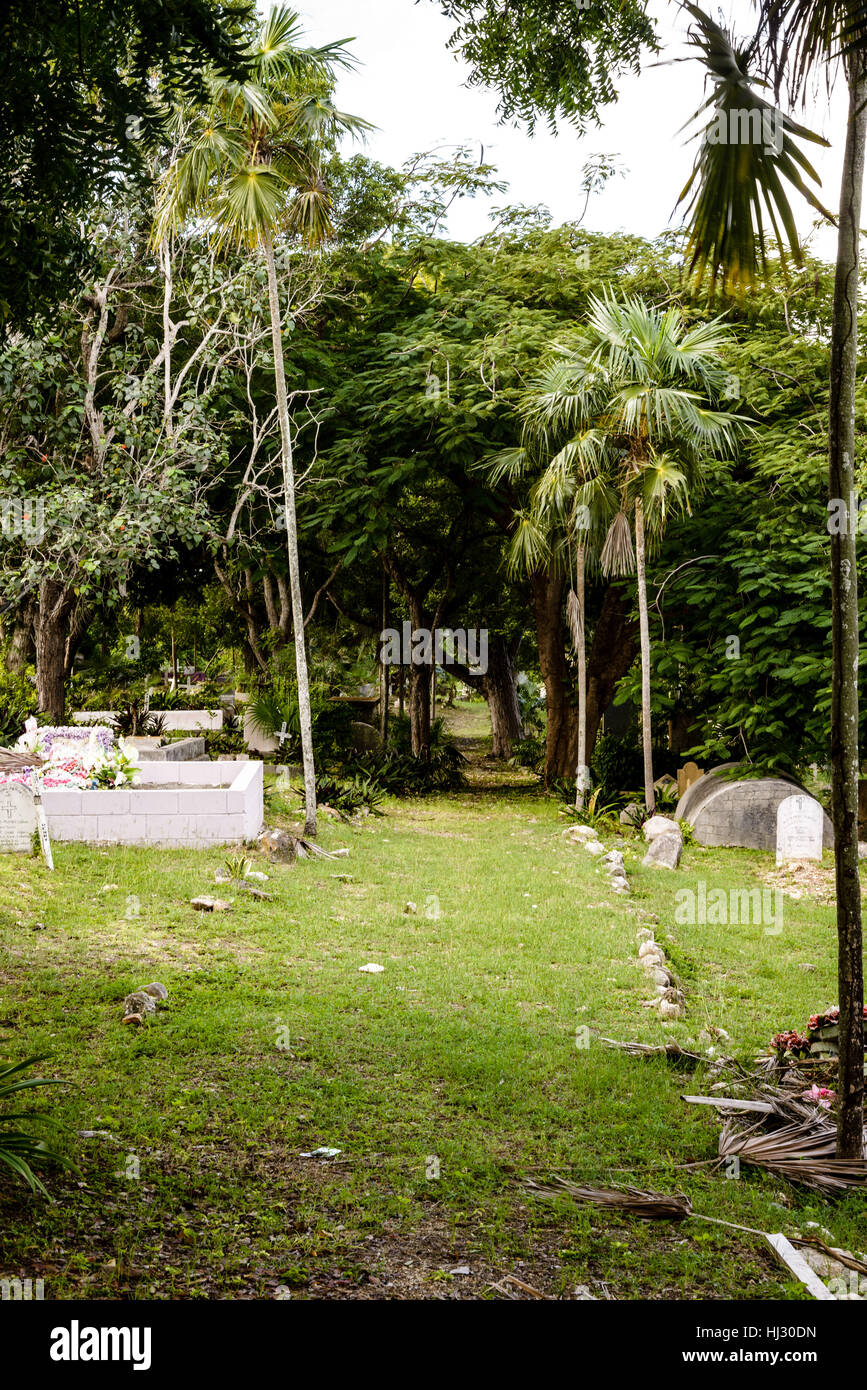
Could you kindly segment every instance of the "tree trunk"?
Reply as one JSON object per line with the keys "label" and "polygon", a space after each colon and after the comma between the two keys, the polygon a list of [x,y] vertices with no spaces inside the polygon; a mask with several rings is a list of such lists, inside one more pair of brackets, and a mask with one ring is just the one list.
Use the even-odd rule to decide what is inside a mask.
{"label": "tree trunk", "polygon": [[506,759],[511,756],[513,744],[523,736],[523,727],[518,703],[513,653],[503,636],[494,635],[489,639],[488,656],[488,670],[482,678],[480,688],[488,702],[492,734],[492,753],[494,757]]}
{"label": "tree trunk", "polygon": [[7,670],[16,674],[23,674],[28,666],[35,658],[35,632],[36,606],[32,599],[26,599],[12,624],[9,646],[6,657]]}
{"label": "tree trunk", "polygon": [[[411,733],[411,743],[413,755],[425,761],[430,760],[431,712],[431,686],[432,664],[418,664],[414,662],[410,666],[409,710]],[[409,596],[410,619],[413,633],[426,627],[421,601],[415,594]]]}
{"label": "tree trunk", "polygon": [[569,703],[569,671],[565,652],[562,604],[565,580],[552,564],[544,570],[535,571],[530,578],[534,601],[540,669],[546,692],[546,758],[545,771],[546,783],[554,778],[574,775],[577,758],[577,728],[573,710]]}
{"label": "tree trunk", "polygon": [[305,834],[315,836],[317,830],[315,768],[312,735],[312,718],[307,664],[295,503],[295,489],[290,422],[282,346],[282,323],[274,251],[270,236],[265,236],[264,247],[268,276],[269,298],[278,413],[280,427],[288,559],[294,635],[299,712],[305,792]]}
{"label": "tree trunk", "polygon": [[861,909],[858,852],[858,674],[859,630],[856,559],[856,519],[851,509],[855,486],[855,397],[857,362],[857,323],[859,284],[859,236],[867,127],[867,83],[860,58],[851,60],[856,70],[850,73],[849,112],[842,182],[831,347],[829,443],[829,492],[831,499],[841,499],[848,510],[848,523],[842,534],[831,534],[832,615],[832,664],[831,753],[838,935],[839,1068],[838,1157],[861,1158],[863,1149],[863,975]]}
{"label": "tree trunk", "polygon": [[630,670],[635,657],[637,633],[636,625],[631,615],[631,604],[620,584],[609,584],[605,592],[601,610],[595,623],[588,661],[587,730],[587,758],[588,764],[592,756],[603,714],[612,701],[618,683]]}
{"label": "tree trunk", "polygon": [[517,696],[514,662],[518,643],[511,646],[502,635],[494,633],[489,637],[488,652],[488,669],[484,675],[475,674],[460,663],[449,663],[447,670],[481,693],[488,703],[492,734],[492,756],[505,759],[511,757],[513,743],[523,737],[524,731]]}
{"label": "tree trunk", "polygon": [[583,543],[577,546],[576,567],[576,595],[578,603],[579,629],[578,653],[578,755],[576,771],[576,809],[582,810],[590,784],[589,768],[587,764],[587,680],[585,612],[585,553]]}
{"label": "tree trunk", "polygon": [[49,714],[56,725],[63,725],[65,720],[65,702],[67,622],[75,597],[71,591],[51,580],[43,580],[40,586],[38,615],[36,625],[36,664],[38,711]]}
{"label": "tree trunk", "polygon": [[[578,710],[571,700],[571,675],[566,657],[563,606],[564,579],[552,569],[537,572],[531,576],[540,668],[546,691],[547,724],[546,745],[546,779],[574,776],[578,761]],[[635,655],[635,627],[621,585],[609,584],[605,590],[601,610],[595,624],[587,661],[587,710],[585,762],[591,761],[603,713],[610,703],[618,683],[629,670]]]}
{"label": "tree trunk", "polygon": [[639,629],[641,656],[642,722],[642,736],[644,769],[645,803],[647,811],[652,814],[655,808],[655,799],[652,760],[652,734],[650,696],[650,643],[647,604],[645,561],[646,553],[643,502],[637,497],[635,505],[636,567],[639,616]]}

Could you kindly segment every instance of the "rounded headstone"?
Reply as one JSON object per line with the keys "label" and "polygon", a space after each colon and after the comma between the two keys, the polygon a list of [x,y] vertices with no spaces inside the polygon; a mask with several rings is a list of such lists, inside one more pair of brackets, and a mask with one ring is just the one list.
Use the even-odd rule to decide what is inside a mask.
{"label": "rounded headstone", "polygon": [[33,796],[29,789],[19,782],[10,781],[0,785],[0,853],[27,852],[31,849],[33,835],[37,828],[37,819]]}

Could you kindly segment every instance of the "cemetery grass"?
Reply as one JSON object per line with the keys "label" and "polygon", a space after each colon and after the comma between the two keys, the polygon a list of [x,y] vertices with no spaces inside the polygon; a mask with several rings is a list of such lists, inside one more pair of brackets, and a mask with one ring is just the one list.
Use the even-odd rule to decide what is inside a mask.
{"label": "cemetery grass", "polygon": [[[60,1141],[79,1171],[45,1170],[52,1201],[0,1182],[0,1277],[43,1278],[46,1299],[499,1297],[490,1287],[509,1273],[545,1295],[570,1298],[579,1283],[618,1299],[798,1299],[807,1297],[758,1238],[702,1223],[645,1223],[533,1199],[521,1181],[559,1175],[600,1187],[620,1183],[689,1195],[697,1211],[766,1231],[796,1232],[813,1220],[849,1249],[867,1248],[864,1198],[833,1202],[752,1169],[732,1181],[711,1166],[681,1166],[715,1158],[719,1126],[710,1111],[682,1103],[681,1093],[704,1091],[703,1076],[609,1050],[602,1037],[688,1044],[709,1024],[728,1030],[727,1050],[749,1061],[778,1029],[803,1026],[809,1013],[836,1000],[833,907],[810,897],[787,901],[783,933],[772,937],[759,926],[675,925],[673,893],[677,886],[753,887],[772,869],[771,856],[688,847],[678,874],[641,869],[639,841],[624,846],[633,896],[616,898],[591,856],[564,841],[557,803],[530,785],[501,785],[497,774],[458,796],[386,803],[386,814],[353,827],[326,820],[320,843],[349,847],[349,857],[264,868],[274,902],[252,902],[212,878],[226,854],[56,846],[56,873],[29,856],[0,856],[0,1055],[15,1060],[44,1053],[40,1071],[68,1083],[41,1100],[63,1126]],[[640,1004],[648,995],[636,962],[636,929],[653,924],[687,990],[689,1017],[666,1026]],[[154,979],[168,986],[170,1006],[142,1030],[120,1025],[124,994]],[[204,891],[232,899],[231,912],[203,916],[188,901]],[[333,1160],[299,1156],[321,1146],[341,1150]],[[367,961],[385,966],[379,975],[358,973]]]}

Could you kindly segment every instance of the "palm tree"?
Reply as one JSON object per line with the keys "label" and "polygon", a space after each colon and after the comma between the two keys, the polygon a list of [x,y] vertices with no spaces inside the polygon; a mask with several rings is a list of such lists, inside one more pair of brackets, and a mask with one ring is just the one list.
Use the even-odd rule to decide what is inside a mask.
{"label": "palm tree", "polygon": [[[662,531],[672,508],[687,509],[704,488],[703,464],[707,457],[728,453],[747,426],[738,416],[713,407],[728,381],[722,355],[729,339],[720,319],[689,328],[677,307],[657,308],[637,298],[618,299],[606,291],[602,298],[590,298],[587,326],[572,342],[559,348],[547,378],[529,392],[522,406],[525,436],[544,442],[565,437],[537,488],[534,507],[515,540],[529,555],[538,550],[546,516],[561,515],[569,496],[594,501],[596,515],[613,510],[600,558],[605,575],[636,574],[642,678],[642,734],[646,809],[654,810],[650,692],[651,655],[646,584],[646,562],[649,545]],[[583,644],[583,597],[576,606]]]}
{"label": "palm tree", "polygon": [[[682,5],[696,22],[692,37],[713,82],[713,92],[696,116],[709,115],[693,175],[682,197],[693,196],[688,209],[690,262],[695,275],[733,291],[748,287],[766,266],[762,203],[783,251],[783,234],[796,263],[802,257],[785,181],[824,213],[800,171],[819,182],[793,137],[799,136],[827,145],[757,93],[750,69],[755,64],[773,78],[776,98],[785,77],[795,99],[804,94],[810,80],[823,70],[830,83],[833,67],[843,63],[849,98],[839,215],[831,342],[829,428],[829,498],[848,500],[854,494],[855,416],[859,297],[859,241],[867,127],[867,3],[863,0],[757,0],[759,20],[756,36],[740,47],[693,2]],[[838,994],[840,1014],[838,1156],[862,1157],[864,1068],[862,935],[858,850],[858,667],[859,633],[855,532],[852,520],[841,534],[831,534],[832,612],[832,699],[830,735],[838,934]],[[745,110],[758,108],[765,130],[779,133],[773,142],[708,140],[707,135]]]}
{"label": "palm tree", "polygon": [[352,66],[352,59],[341,42],[316,48],[301,48],[298,16],[286,8],[275,8],[260,26],[248,49],[249,75],[245,82],[231,81],[215,73],[208,80],[210,99],[206,107],[190,115],[186,107],[175,119],[177,149],[160,188],[153,242],[160,245],[194,220],[206,226],[219,247],[238,246],[262,251],[267,271],[278,420],[280,428],[284,502],[305,791],[305,834],[316,834],[316,794],[311,711],[297,533],[292,433],[282,340],[282,319],[274,239],[290,233],[312,247],[321,244],[331,232],[329,195],[319,172],[320,157],[343,131],[358,133],[370,128],[366,122],[336,110],[330,99],[336,68]]}
{"label": "palm tree", "polygon": [[523,426],[521,447],[501,452],[492,462],[490,477],[494,484],[506,478],[513,483],[535,475],[526,509],[516,511],[516,526],[508,551],[509,573],[530,572],[554,559],[560,573],[568,571],[571,580],[565,611],[578,668],[578,760],[576,770],[576,809],[582,810],[590,783],[587,762],[587,681],[585,599],[587,567],[597,561],[600,546],[617,503],[610,481],[616,456],[607,436],[582,414],[580,402],[568,420],[559,418],[553,404],[563,401],[565,392],[576,394],[575,376],[561,360],[554,360],[544,369],[522,403]]}

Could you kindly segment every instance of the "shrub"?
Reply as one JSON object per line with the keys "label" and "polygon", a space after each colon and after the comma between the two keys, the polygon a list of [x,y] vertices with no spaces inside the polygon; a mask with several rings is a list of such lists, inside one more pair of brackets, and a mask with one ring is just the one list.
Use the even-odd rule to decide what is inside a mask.
{"label": "shrub", "polygon": [[[67,1162],[62,1156],[50,1148],[45,1142],[26,1130],[17,1127],[21,1122],[48,1121],[50,1117],[35,1111],[21,1111],[16,1109],[11,1113],[0,1112],[0,1164],[24,1180],[34,1190],[50,1195],[33,1169],[33,1165]],[[0,1067],[0,1103],[16,1098],[24,1091],[63,1083],[37,1077],[24,1077],[23,1073],[43,1058],[32,1057],[19,1063]]]}
{"label": "shrub", "polygon": [[591,772],[593,783],[601,789],[604,797],[613,797],[622,794],[631,788],[643,785],[643,757],[641,747],[633,733],[621,735],[607,733],[598,738],[591,760]]}

